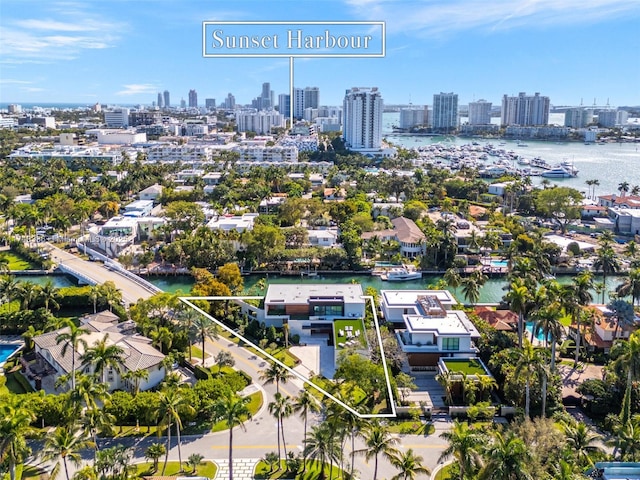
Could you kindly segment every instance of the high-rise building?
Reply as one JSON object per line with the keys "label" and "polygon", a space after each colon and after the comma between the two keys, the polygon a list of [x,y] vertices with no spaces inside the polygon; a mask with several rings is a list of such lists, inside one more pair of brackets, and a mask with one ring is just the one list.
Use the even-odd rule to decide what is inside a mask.
{"label": "high-rise building", "polygon": [[168,90],[165,90],[163,94],[164,98],[163,107],[166,108],[170,108],[171,105],[170,100],[170,94]]}
{"label": "high-rise building", "polygon": [[284,126],[284,115],[274,111],[263,111],[259,112],[246,112],[238,113],[236,117],[237,128],[239,132],[252,131],[258,134],[266,134],[271,133],[272,128]]}
{"label": "high-rise building", "polygon": [[197,94],[196,90],[192,89],[190,89],[188,95],[188,103],[190,108],[197,108],[198,106]]}
{"label": "high-rise building", "polygon": [[206,98],[205,101],[205,107],[208,109],[215,109],[216,107],[216,100],[213,98]]}
{"label": "high-rise building", "polygon": [[235,100],[235,96],[230,93],[229,92],[224,102],[224,108],[230,110],[236,109],[235,108],[236,103]]}
{"label": "high-rise building", "polygon": [[319,87],[305,87],[304,92],[304,96],[303,100],[304,104],[304,109],[308,108],[312,108],[317,109],[319,106]]}
{"label": "high-rise building", "polygon": [[266,82],[262,84],[262,91],[260,96],[256,100],[255,107],[260,110],[266,110],[270,109],[274,107],[273,98],[273,92],[270,87],[270,82]]}
{"label": "high-rise building", "polygon": [[446,93],[442,92],[439,94],[433,94],[433,104],[432,127],[434,130],[441,131],[450,131],[458,128],[458,95],[453,93]]}
{"label": "high-rise building", "polygon": [[410,129],[417,126],[423,126],[428,124],[428,106],[409,106],[411,107],[400,108],[400,114],[399,127],[403,129]]}
{"label": "high-rise building", "polygon": [[278,97],[278,111],[285,116],[285,120],[290,118],[291,113],[291,109],[290,94],[280,94]]}
{"label": "high-rise building", "polygon": [[355,87],[346,91],[343,103],[344,121],[343,134],[347,147],[353,150],[379,150],[381,147],[382,135],[382,124],[383,102],[382,96],[377,87],[367,88],[359,88]]}
{"label": "high-rise building", "polygon": [[593,122],[593,111],[594,110],[580,107],[575,108],[568,108],[565,112],[564,126],[574,128],[583,128]]}
{"label": "high-rise building", "polygon": [[470,102],[468,106],[468,119],[469,117],[468,123],[471,125],[487,125],[491,123],[491,115],[492,103],[482,99],[475,102]]}
{"label": "high-rise building", "polygon": [[163,97],[161,92],[158,92],[157,97],[157,105],[159,108],[163,108],[164,103],[163,102]]}
{"label": "high-rise building", "polygon": [[303,117],[305,105],[304,104],[304,90],[301,88],[294,88],[293,95],[294,93],[293,104],[293,114],[296,119],[300,119]]}
{"label": "high-rise building", "polygon": [[527,96],[525,92],[520,92],[517,97],[510,97],[505,94],[502,99],[501,118],[501,125],[508,125],[533,126],[542,125],[547,125],[549,120],[550,100],[548,96],[542,96],[537,92],[532,96]]}
{"label": "high-rise building", "polygon": [[185,109],[187,104],[185,100],[183,99],[185,98],[181,98],[180,104],[180,108]]}
{"label": "high-rise building", "polygon": [[624,125],[628,123],[628,112],[623,110],[619,110],[615,109],[603,109],[598,111],[598,124],[602,127],[606,127],[611,128],[620,125]]}

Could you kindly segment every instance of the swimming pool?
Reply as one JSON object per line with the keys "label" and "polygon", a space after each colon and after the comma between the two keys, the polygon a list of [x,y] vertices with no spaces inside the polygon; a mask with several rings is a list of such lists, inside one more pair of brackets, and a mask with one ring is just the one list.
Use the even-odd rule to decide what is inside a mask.
{"label": "swimming pool", "polygon": [[506,260],[491,260],[490,265],[493,267],[508,267],[508,261]]}
{"label": "swimming pool", "polygon": [[14,354],[20,349],[22,345],[18,344],[0,344],[0,367]]}
{"label": "swimming pool", "polygon": [[[534,324],[534,322],[526,322],[526,326],[527,338],[531,340],[531,335],[533,330]],[[534,338],[536,338],[539,342],[544,343],[545,339],[544,333],[543,333],[541,329]]]}

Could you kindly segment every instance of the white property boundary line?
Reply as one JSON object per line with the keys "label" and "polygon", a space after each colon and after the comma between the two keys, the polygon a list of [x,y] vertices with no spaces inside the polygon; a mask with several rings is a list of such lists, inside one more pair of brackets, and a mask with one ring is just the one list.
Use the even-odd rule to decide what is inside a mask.
{"label": "white property boundary line", "polygon": [[357,411],[314,383],[309,379],[274,357],[261,348],[192,303],[194,301],[202,300],[207,301],[249,300],[254,299],[262,300],[265,297],[247,296],[204,296],[202,297],[179,297],[179,300],[222,327],[226,331],[247,344],[275,363],[279,365],[306,384],[314,388],[356,416],[362,418],[395,418],[397,415],[395,402],[382,341],[378,319],[375,309],[375,303],[372,296],[362,296],[361,298],[370,301],[381,357],[385,378],[387,384],[389,403],[391,406],[392,413],[388,414],[364,414]]}

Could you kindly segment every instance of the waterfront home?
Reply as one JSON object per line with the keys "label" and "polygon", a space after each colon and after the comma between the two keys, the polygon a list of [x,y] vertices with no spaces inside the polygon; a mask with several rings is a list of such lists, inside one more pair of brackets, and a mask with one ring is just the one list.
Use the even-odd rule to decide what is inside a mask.
{"label": "waterfront home", "polygon": [[398,342],[402,350],[407,356],[409,366],[415,370],[435,368],[441,358],[473,358],[479,353],[473,342],[481,336],[464,311],[451,309],[453,305],[458,303],[449,291],[441,290],[382,290],[380,300],[382,313],[386,321],[394,325]]}
{"label": "waterfront home", "polygon": [[400,249],[399,253],[406,258],[414,258],[426,254],[426,236],[415,223],[413,220],[403,217],[398,217],[391,220],[394,228],[370,232],[365,232],[361,235],[363,240],[368,240],[374,237],[378,237],[382,241],[394,240],[400,244]]}
{"label": "waterfront home", "polygon": [[[137,333],[135,322],[131,321],[120,322],[116,315],[106,310],[80,319],[82,328],[88,332],[81,336],[89,349],[106,337],[107,345],[116,345],[124,349],[120,370],[109,367],[104,371],[104,379],[108,385],[110,391],[118,389],[133,389],[133,384],[124,378],[125,373],[137,370],[147,370],[148,379],[140,379],[139,389],[143,391],[155,387],[164,379],[166,372],[163,362],[165,355],[151,345],[152,340]],[[58,343],[56,339],[62,333],[68,331],[68,327],[57,330],[34,337],[35,357],[31,362],[23,361],[25,373],[36,389],[43,388],[47,390],[54,384],[58,377],[71,373],[73,350],[70,345],[65,347],[65,341]],[[86,350],[83,345],[79,344],[75,353],[75,371],[87,374],[93,373],[93,369],[90,365],[82,368],[82,356]]]}
{"label": "waterfront home", "polygon": [[290,332],[305,337],[333,335],[333,323],[335,319],[348,318],[363,318],[365,311],[365,302],[361,285],[357,284],[270,284],[264,299],[264,309],[258,317],[268,326],[282,327],[282,323],[288,323]]}
{"label": "waterfront home", "polygon": [[613,225],[615,226],[615,232],[623,234],[631,234],[636,235],[640,234],[640,209],[634,208],[611,208],[609,211],[609,216]]}
{"label": "waterfront home", "polygon": [[621,208],[622,209],[640,209],[640,195],[627,195],[623,192],[619,196],[615,194],[608,195],[598,196],[598,203],[600,206]]}

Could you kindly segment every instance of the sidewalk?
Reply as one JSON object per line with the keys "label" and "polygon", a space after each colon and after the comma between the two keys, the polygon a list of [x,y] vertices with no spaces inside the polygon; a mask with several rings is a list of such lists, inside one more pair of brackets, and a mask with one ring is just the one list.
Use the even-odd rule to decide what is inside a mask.
{"label": "sidewalk", "polygon": [[[233,459],[233,480],[254,480],[253,472],[260,459]],[[229,464],[228,459],[224,460],[217,460],[214,462],[218,465],[218,469],[215,480],[229,480]]]}

